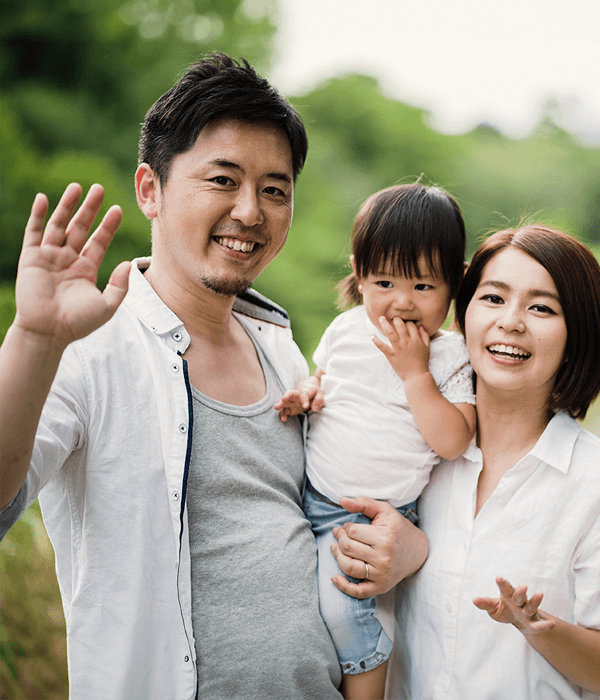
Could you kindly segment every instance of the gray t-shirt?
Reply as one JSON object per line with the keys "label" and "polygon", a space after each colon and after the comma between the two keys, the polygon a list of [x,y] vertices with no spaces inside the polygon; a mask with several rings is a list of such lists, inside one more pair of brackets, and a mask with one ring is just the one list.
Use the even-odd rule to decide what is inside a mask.
{"label": "gray t-shirt", "polygon": [[253,337],[268,387],[264,398],[251,406],[232,406],[214,400],[193,389],[194,417],[193,444],[187,494],[192,574],[192,610],[199,680],[199,698],[206,700],[340,700],[335,686],[340,682],[339,667],[334,648],[318,609],[315,541],[301,508],[301,490],[305,473],[301,430],[297,418],[282,423],[272,405],[283,393],[272,367]]}

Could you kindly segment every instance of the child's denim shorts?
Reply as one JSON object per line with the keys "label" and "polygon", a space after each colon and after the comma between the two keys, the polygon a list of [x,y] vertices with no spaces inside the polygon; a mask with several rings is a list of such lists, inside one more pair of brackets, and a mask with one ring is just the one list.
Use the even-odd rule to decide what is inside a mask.
{"label": "child's denim shorts", "polygon": [[[331,581],[331,576],[342,573],[329,546],[336,541],[332,533],[334,527],[340,526],[349,521],[369,524],[371,520],[361,513],[352,514],[318,493],[307,480],[303,498],[304,511],[311,524],[318,548],[318,578],[321,614],[326,623],[336,648],[343,674],[355,674],[368,671],[382,664],[389,658],[393,643],[375,616],[377,603],[375,597],[359,600],[342,593]],[[417,522],[416,501],[396,509],[413,523]],[[360,582],[355,579],[349,578],[353,582]]]}

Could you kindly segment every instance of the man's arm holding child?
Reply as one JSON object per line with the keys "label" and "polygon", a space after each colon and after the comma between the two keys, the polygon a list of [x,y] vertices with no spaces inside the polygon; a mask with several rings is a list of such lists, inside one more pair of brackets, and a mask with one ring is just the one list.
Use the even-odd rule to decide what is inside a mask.
{"label": "man's arm holding child", "polygon": [[89,232],[101,206],[104,192],[101,186],[93,184],[79,210],[74,214],[82,189],[74,183],[67,187],[60,201],[45,227],[44,223],[48,208],[46,195],[37,194],[26,228],[17,276],[16,292],[17,314],[0,349],[0,509],[9,504],[18,493],[26,477],[39,420],[63,353],[69,343],[87,335],[107,321],[113,315],[127,292],[129,263],[123,263],[115,269],[104,292],[97,289],[96,282],[99,266],[121,220],[121,211],[119,207],[109,209],[96,231],[88,238]]}
{"label": "man's arm holding child", "polygon": [[406,397],[420,432],[432,449],[440,456],[449,460],[454,459],[462,454],[473,437],[476,426],[476,415],[475,406],[468,404],[453,404],[442,395],[429,369],[430,340],[425,330],[413,323],[394,318],[392,324],[384,317],[380,317],[380,325],[392,345],[388,345],[375,336],[371,339],[384,354],[394,370],[403,381]]}

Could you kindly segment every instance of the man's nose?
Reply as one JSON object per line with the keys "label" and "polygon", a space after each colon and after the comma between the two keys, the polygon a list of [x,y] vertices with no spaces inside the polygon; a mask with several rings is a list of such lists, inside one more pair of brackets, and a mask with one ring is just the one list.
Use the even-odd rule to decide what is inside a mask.
{"label": "man's nose", "polygon": [[264,217],[259,196],[253,187],[242,187],[237,193],[234,205],[230,213],[231,218],[241,223],[247,227],[255,226],[263,223]]}

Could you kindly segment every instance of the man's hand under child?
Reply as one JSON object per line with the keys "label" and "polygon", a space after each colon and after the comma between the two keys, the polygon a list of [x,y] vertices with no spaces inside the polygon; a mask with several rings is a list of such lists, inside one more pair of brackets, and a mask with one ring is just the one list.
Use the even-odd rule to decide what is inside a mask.
{"label": "man's hand under child", "polygon": [[286,392],[278,402],[274,405],[274,409],[280,412],[280,417],[281,421],[285,422],[288,416],[297,415],[304,412],[320,410],[324,404],[324,397],[323,392],[320,386],[320,378],[321,375],[315,375],[301,382],[292,390]]}
{"label": "man's hand under child", "polygon": [[389,346],[374,334],[372,340],[378,349],[385,355],[393,369],[403,381],[428,372],[430,352],[430,340],[426,330],[410,321],[405,322],[399,317],[393,318],[391,323],[383,315],[379,320],[381,328],[391,344]]}

